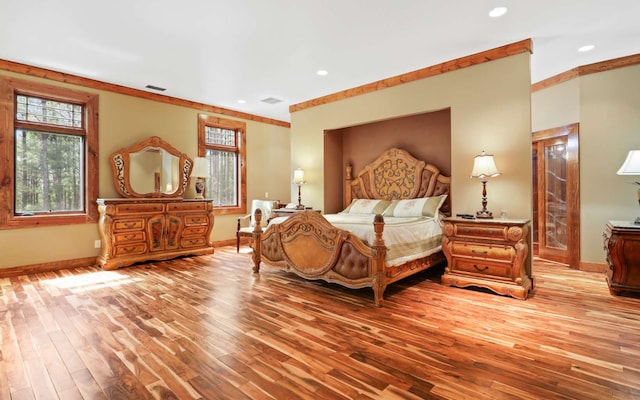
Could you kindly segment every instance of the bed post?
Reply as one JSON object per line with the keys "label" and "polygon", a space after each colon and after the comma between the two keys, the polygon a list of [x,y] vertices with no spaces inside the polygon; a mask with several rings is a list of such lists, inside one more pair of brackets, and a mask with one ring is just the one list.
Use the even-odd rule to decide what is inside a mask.
{"label": "bed post", "polygon": [[374,254],[373,255],[373,273],[372,288],[374,292],[374,299],[376,307],[381,307],[383,303],[383,294],[386,288],[387,283],[384,274],[385,269],[386,247],[383,239],[384,219],[381,214],[376,214],[373,224],[374,226],[375,238],[372,246]]}
{"label": "bed post", "polygon": [[254,262],[253,271],[254,273],[258,273],[259,271],[261,259],[261,239],[262,229],[261,225],[262,217],[262,212],[260,208],[257,208],[254,213],[254,218],[255,224],[254,229],[252,233],[252,244],[253,250],[252,254],[253,264]]}
{"label": "bed post", "polygon": [[351,204],[352,199],[351,186],[351,181],[353,180],[352,173],[352,165],[348,163],[346,164],[345,173],[345,194],[344,203],[342,209],[346,208],[349,204]]}

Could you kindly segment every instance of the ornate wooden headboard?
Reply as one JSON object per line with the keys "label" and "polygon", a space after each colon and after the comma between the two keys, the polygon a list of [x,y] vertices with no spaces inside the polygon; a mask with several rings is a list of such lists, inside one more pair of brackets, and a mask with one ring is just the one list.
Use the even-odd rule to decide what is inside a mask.
{"label": "ornate wooden headboard", "polygon": [[378,199],[391,200],[408,199],[436,196],[447,193],[447,198],[440,211],[447,216],[451,216],[451,197],[450,186],[451,178],[441,174],[439,169],[433,165],[415,158],[406,151],[396,148],[391,148],[385,152],[361,171],[356,178],[352,178],[352,167],[348,164],[346,168],[345,197],[345,207],[350,204],[353,199]]}

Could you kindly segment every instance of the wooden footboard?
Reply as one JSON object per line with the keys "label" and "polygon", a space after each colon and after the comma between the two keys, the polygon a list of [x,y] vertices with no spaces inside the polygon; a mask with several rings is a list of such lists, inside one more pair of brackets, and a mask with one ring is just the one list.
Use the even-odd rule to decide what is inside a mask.
{"label": "wooden footboard", "polygon": [[[303,211],[293,215],[280,224],[272,225],[263,232],[261,226],[256,226],[253,235],[253,250],[254,272],[259,272],[261,262],[292,272],[306,279],[315,280],[319,279],[352,288],[372,287],[374,294],[375,306],[382,306],[384,291],[387,285],[385,274],[385,264],[386,248],[382,237],[384,222],[381,215],[376,215],[374,222],[375,239],[372,246],[368,246],[360,239],[348,231],[336,228],[317,212]],[[255,214],[256,221],[260,221],[260,215]]]}

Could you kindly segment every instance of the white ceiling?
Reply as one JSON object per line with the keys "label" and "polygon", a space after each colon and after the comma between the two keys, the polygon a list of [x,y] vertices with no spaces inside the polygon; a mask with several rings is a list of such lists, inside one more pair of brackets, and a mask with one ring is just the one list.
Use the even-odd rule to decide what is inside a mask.
{"label": "white ceiling", "polygon": [[[529,38],[533,39],[532,83],[579,66],[628,55],[640,53],[640,0],[272,0],[120,0],[98,1],[76,0],[0,0],[0,58],[144,90],[147,83],[166,88],[166,95],[286,121],[290,120],[289,105]],[[488,13],[494,6],[508,6],[509,12],[500,19],[489,18]],[[586,53],[577,53],[577,47],[593,44],[595,49]],[[283,101],[274,105],[260,102],[269,96]],[[330,73],[323,77],[315,74],[319,68]]]}

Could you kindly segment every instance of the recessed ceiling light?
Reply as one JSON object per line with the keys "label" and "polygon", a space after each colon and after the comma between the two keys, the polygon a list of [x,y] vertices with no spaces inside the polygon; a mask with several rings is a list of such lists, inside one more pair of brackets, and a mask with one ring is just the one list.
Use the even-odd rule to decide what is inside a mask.
{"label": "recessed ceiling light", "polygon": [[578,48],[578,51],[581,52],[587,52],[592,50],[596,47],[593,45],[586,45]]}
{"label": "recessed ceiling light", "polygon": [[246,102],[246,100],[240,99],[236,101],[240,104],[245,104]]}
{"label": "recessed ceiling light", "polygon": [[497,18],[502,16],[506,14],[507,10],[508,10],[507,7],[499,6],[501,7],[496,7],[492,9],[489,13],[489,16],[493,18]]}
{"label": "recessed ceiling light", "polygon": [[328,71],[326,70],[319,70],[315,73],[320,76],[324,76],[328,75]]}

